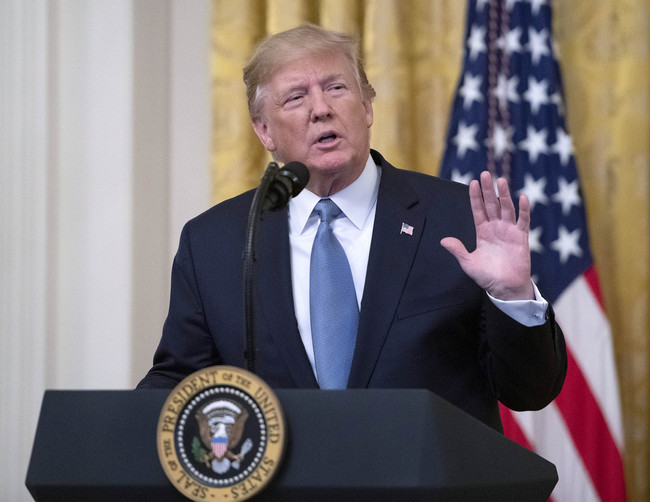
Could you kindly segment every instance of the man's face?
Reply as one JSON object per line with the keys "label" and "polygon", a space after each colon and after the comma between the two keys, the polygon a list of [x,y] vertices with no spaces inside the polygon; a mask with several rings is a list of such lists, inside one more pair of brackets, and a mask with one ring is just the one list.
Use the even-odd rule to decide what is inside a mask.
{"label": "man's face", "polygon": [[369,154],[369,130],[374,120],[371,101],[363,98],[349,63],[342,54],[306,56],[292,60],[279,67],[268,82],[261,87],[262,103],[260,116],[253,122],[256,133],[264,145],[279,162],[300,161],[309,168],[311,177],[308,188],[322,196],[340,190],[354,181],[362,172]]}

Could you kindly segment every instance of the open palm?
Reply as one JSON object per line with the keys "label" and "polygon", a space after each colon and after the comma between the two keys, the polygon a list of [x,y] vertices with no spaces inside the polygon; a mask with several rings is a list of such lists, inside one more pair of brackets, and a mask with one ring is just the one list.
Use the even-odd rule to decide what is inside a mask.
{"label": "open palm", "polygon": [[521,195],[519,202],[519,218],[517,218],[506,180],[502,178],[497,179],[498,195],[495,190],[490,173],[484,170],[480,177],[480,184],[475,180],[470,183],[470,200],[476,231],[476,249],[470,253],[458,239],[450,237],[442,238],[441,245],[455,256],[465,273],[490,294],[494,297],[503,300],[513,300],[534,299],[534,292],[530,276],[531,266],[528,239],[530,223],[530,205],[526,195]]}

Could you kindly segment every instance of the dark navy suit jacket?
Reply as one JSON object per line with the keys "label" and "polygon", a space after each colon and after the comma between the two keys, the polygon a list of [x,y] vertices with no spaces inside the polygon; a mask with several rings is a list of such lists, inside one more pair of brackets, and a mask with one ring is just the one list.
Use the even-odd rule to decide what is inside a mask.
{"label": "dark navy suit jacket", "polygon": [[[441,238],[455,235],[471,250],[475,247],[475,231],[466,186],[418,173],[396,169],[373,150],[372,155],[382,171],[357,339],[348,388],[423,388],[431,390],[496,429],[501,429],[497,399],[514,410],[541,409],[560,392],[566,372],[566,353],[564,339],[549,307],[546,324],[528,329],[507,316],[490,302],[486,294],[462,271],[455,258],[440,245]],[[170,309],[152,368],[137,387],[173,387],[188,374],[207,366],[225,364],[246,367],[242,279],[242,254],[248,213],[253,195],[252,191],[219,204],[187,223],[183,230],[178,251],[173,264]],[[271,386],[277,388],[318,388],[316,381],[298,331],[293,304],[287,210],[264,213],[257,238],[256,285],[257,374]],[[400,232],[403,222],[413,227],[412,235]]]}

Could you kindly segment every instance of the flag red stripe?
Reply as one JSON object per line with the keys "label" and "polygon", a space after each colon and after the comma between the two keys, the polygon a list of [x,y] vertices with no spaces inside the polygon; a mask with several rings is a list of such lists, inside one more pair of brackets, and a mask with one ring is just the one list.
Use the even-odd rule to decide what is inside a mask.
{"label": "flag red stripe", "polygon": [[533,446],[529,441],[527,437],[519,425],[512,411],[501,404],[499,405],[501,418],[505,435],[510,439],[516,442],[522,446],[532,451],[535,450]]}
{"label": "flag red stripe", "polygon": [[584,277],[592,292],[594,296],[597,300],[602,310],[605,311],[603,299],[598,276],[596,269],[592,266],[585,272]]}
{"label": "flag red stripe", "polygon": [[562,392],[556,399],[555,403],[560,411],[593,484],[602,501],[614,502],[626,500],[622,458],[597,402],[583,374],[573,356],[570,349],[567,349],[568,365],[567,375]]}

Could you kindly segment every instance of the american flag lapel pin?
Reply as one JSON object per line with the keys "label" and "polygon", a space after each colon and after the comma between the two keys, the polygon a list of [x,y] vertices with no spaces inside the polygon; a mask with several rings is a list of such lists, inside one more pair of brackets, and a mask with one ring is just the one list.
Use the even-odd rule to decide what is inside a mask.
{"label": "american flag lapel pin", "polygon": [[401,227],[400,234],[406,234],[412,236],[413,234],[414,227],[406,223],[402,223]]}

